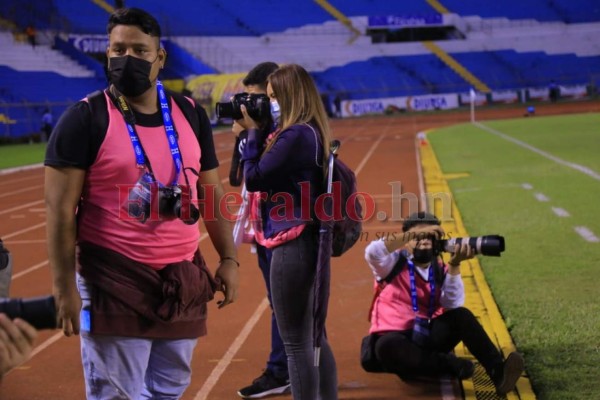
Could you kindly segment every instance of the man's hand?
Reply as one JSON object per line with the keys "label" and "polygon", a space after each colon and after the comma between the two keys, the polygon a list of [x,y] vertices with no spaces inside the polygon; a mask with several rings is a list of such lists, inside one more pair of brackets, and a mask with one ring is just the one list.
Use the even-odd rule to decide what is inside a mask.
{"label": "man's hand", "polygon": [[57,310],[57,327],[62,328],[65,336],[69,337],[80,332],[80,324],[79,315],[81,308],[82,302],[79,294],[74,283],[65,289],[57,290],[55,288],[54,295],[56,300]]}
{"label": "man's hand", "polygon": [[219,309],[235,301],[238,297],[239,277],[239,269],[238,265],[234,260],[228,259],[224,259],[221,263],[215,274],[215,279],[219,282],[221,287],[217,289],[221,291],[226,295],[223,300],[217,302]]}
{"label": "man's hand", "polygon": [[13,368],[23,363],[29,358],[33,348],[33,344],[37,336],[37,331],[28,323],[20,319],[16,319],[12,322],[5,314],[0,314],[0,377]]}

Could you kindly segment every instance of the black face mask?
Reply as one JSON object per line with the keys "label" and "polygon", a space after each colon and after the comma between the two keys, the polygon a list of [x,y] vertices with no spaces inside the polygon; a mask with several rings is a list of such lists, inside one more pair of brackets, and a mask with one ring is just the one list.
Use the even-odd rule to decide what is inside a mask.
{"label": "black face mask", "polygon": [[432,248],[428,249],[422,249],[414,248],[413,251],[413,258],[414,262],[421,264],[429,263],[432,261],[433,255],[433,250]]}
{"label": "black face mask", "polygon": [[109,60],[109,71],[110,81],[120,93],[127,97],[135,97],[139,96],[152,87],[152,85],[149,79],[152,63],[142,59],[127,55],[128,56],[112,57]]}

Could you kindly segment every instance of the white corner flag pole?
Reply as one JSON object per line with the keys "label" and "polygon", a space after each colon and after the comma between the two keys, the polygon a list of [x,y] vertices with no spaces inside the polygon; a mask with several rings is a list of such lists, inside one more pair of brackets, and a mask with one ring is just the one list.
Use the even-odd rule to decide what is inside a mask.
{"label": "white corner flag pole", "polygon": [[476,94],[472,87],[470,90],[470,107],[471,123],[474,123],[475,121],[475,106]]}

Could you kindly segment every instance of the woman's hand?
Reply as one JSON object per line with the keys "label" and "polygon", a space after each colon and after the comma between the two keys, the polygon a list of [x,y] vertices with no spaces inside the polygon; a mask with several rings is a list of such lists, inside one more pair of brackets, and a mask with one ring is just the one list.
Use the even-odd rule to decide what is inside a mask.
{"label": "woman's hand", "polygon": [[246,107],[242,104],[240,107],[241,112],[244,117],[243,120],[238,120],[237,122],[245,128],[248,129],[258,129],[258,126],[256,122],[248,115]]}

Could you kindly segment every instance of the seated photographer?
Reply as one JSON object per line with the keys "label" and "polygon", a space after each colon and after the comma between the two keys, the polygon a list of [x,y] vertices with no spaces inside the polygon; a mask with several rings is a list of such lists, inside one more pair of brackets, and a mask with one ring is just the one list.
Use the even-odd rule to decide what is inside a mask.
{"label": "seated photographer", "polygon": [[442,264],[435,241],[443,238],[444,232],[436,216],[423,212],[411,214],[404,222],[401,234],[392,236],[388,239],[373,241],[366,248],[365,257],[376,279],[376,294],[371,307],[370,316],[371,326],[369,332],[373,340],[371,344],[377,369],[365,367],[364,355],[360,358],[364,368],[371,372],[393,372],[403,379],[416,375],[427,376],[449,374],[459,379],[468,379],[474,374],[474,365],[470,360],[456,357],[451,351],[461,341],[481,364],[493,382],[499,396],[512,391],[524,368],[523,358],[516,352],[509,354],[505,361],[471,311],[463,307],[465,295],[459,263],[474,257],[475,252],[466,242],[455,246],[448,265]]}
{"label": "seated photographer", "polygon": [[4,314],[0,314],[0,380],[4,374],[26,361],[30,356],[33,348],[33,344],[37,336],[37,331],[28,323],[20,319],[16,319],[12,321]]}

